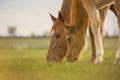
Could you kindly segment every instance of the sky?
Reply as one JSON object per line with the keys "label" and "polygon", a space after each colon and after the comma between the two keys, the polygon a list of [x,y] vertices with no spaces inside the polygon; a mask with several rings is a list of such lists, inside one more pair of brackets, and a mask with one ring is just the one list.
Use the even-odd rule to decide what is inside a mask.
{"label": "sky", "polygon": [[[55,16],[57,17],[58,13],[58,12],[61,8],[62,2],[62,0],[0,0],[0,36],[7,36],[8,34],[7,30],[9,28],[7,27],[15,26],[17,30],[17,35],[20,36],[28,36],[34,33],[36,35],[41,35],[45,33],[46,32],[50,31],[51,28],[53,23],[52,22],[50,18],[49,13],[51,13]],[[113,35],[114,32],[118,32],[117,21],[115,16],[110,10],[109,13],[105,22],[105,27],[106,33],[110,34],[108,35]]]}

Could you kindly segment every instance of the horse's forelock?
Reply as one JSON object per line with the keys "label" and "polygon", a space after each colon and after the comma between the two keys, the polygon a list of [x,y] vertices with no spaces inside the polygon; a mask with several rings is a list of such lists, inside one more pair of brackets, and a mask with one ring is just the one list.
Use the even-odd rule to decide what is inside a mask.
{"label": "horse's forelock", "polygon": [[54,23],[50,32],[50,36],[52,36],[55,31],[56,27],[56,23]]}

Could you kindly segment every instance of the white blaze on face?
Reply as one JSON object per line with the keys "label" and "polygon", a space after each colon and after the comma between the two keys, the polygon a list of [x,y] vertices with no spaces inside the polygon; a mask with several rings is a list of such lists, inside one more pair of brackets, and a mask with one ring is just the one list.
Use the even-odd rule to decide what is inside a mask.
{"label": "white blaze on face", "polygon": [[53,30],[52,29],[50,36],[52,36],[53,35],[55,31]]}

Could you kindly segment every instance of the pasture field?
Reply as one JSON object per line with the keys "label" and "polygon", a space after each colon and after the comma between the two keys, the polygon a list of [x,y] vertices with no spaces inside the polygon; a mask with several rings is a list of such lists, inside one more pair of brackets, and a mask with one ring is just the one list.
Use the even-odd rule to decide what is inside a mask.
{"label": "pasture field", "polygon": [[46,62],[45,58],[49,44],[49,38],[0,38],[0,80],[120,80],[120,64],[115,65],[113,64],[114,60],[114,56],[116,51],[117,45],[117,38],[105,38],[103,39],[105,55],[104,53],[104,62],[101,64],[94,64],[89,62],[89,61],[91,57],[91,52],[90,41],[88,38],[88,49],[85,51],[84,52],[82,58],[79,62],[73,63],[67,63],[65,59],[60,63],[58,63]]}

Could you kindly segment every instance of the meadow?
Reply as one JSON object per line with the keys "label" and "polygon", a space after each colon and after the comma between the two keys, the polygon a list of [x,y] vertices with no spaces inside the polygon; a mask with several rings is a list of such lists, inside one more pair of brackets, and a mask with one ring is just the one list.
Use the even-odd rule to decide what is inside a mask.
{"label": "meadow", "polygon": [[88,49],[84,51],[83,55],[80,61],[73,63],[66,62],[66,59],[65,59],[60,63],[58,63],[46,62],[45,58],[49,45],[49,38],[0,38],[0,80],[120,80],[120,64],[115,65],[113,64],[114,60],[114,56],[117,48],[117,38],[105,38],[103,39],[104,47],[104,53],[105,51],[104,58],[104,62],[100,64],[94,64],[89,62],[89,61],[91,57],[91,50],[90,39],[88,39]]}

